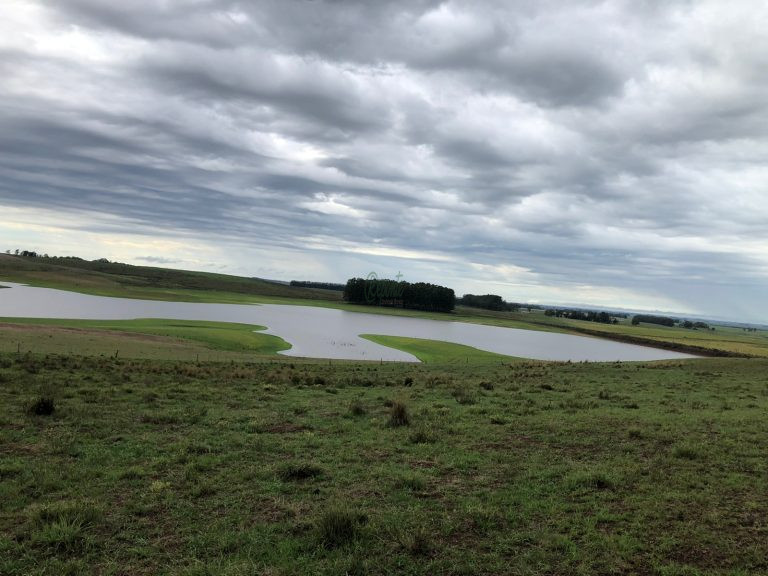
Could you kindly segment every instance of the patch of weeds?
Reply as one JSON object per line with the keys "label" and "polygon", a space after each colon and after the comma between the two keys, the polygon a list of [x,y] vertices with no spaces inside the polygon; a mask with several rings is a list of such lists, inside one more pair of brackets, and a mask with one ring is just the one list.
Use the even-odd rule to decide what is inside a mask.
{"label": "patch of weeds", "polygon": [[466,405],[471,405],[476,403],[476,397],[474,393],[464,387],[458,387],[453,390],[452,395],[459,404]]}
{"label": "patch of weeds", "polygon": [[479,385],[481,389],[488,391],[493,391],[494,387],[493,383],[489,381],[481,381]]}
{"label": "patch of weeds", "polygon": [[23,471],[23,466],[16,464],[0,464],[0,480],[12,478],[20,475]]}
{"label": "patch of weeds", "polygon": [[350,405],[349,409],[349,413],[353,416],[361,416],[366,414],[366,410],[361,400],[353,400]]}
{"label": "patch of weeds", "polygon": [[48,416],[53,414],[55,410],[55,401],[53,397],[48,395],[41,395],[30,404],[28,411],[30,414],[38,416]]}
{"label": "patch of weeds", "polygon": [[604,473],[600,472],[582,472],[570,476],[567,480],[568,487],[573,490],[586,490],[595,491],[612,490],[615,486],[614,480]]}
{"label": "patch of weeds", "polygon": [[433,547],[432,538],[429,530],[423,526],[419,526],[404,534],[399,531],[394,532],[394,540],[409,554],[413,556],[426,556],[431,552]]}
{"label": "patch of weeds", "polygon": [[409,436],[409,442],[413,444],[423,444],[434,443],[436,440],[436,436],[433,430],[426,426],[422,425],[415,429]]}
{"label": "patch of weeds", "polygon": [[552,391],[555,389],[554,388],[551,384],[545,383],[541,384],[538,386],[543,390]]}
{"label": "patch of weeds", "polygon": [[123,480],[134,480],[139,479],[147,475],[147,471],[143,468],[139,466],[132,466],[127,468],[120,473],[119,478]]}
{"label": "patch of weeds", "polygon": [[691,446],[676,446],[673,451],[673,456],[680,459],[689,460],[695,460],[700,457],[700,453],[695,447]]}
{"label": "patch of weeds", "polygon": [[318,477],[323,475],[323,469],[314,464],[308,463],[294,464],[285,465],[279,469],[277,473],[279,478],[284,481],[300,481]]}
{"label": "patch of weeds", "polygon": [[415,473],[406,473],[398,477],[395,481],[395,487],[398,488],[419,492],[426,490],[427,486],[426,480],[422,475]]}
{"label": "patch of weeds", "polygon": [[89,533],[93,526],[100,521],[103,515],[101,510],[87,502],[57,502],[43,505],[36,509],[33,514],[33,519],[36,529],[31,539],[34,543],[59,553],[69,554],[80,553],[89,546]]}
{"label": "patch of weeds", "polygon": [[332,549],[340,547],[350,543],[359,538],[361,530],[361,524],[365,521],[366,517],[347,508],[335,506],[328,509],[320,515],[316,522],[317,535],[320,545],[327,549]]}
{"label": "patch of weeds", "polygon": [[395,427],[406,426],[410,424],[409,412],[405,403],[401,401],[393,401],[390,410],[390,417],[388,423],[389,427]]}
{"label": "patch of weeds", "polygon": [[180,423],[180,418],[176,415],[168,413],[154,413],[150,414],[144,414],[139,418],[142,423],[158,425],[175,425]]}
{"label": "patch of weeds", "polygon": [[414,381],[414,379],[410,376],[408,376],[404,378],[403,384],[404,386],[409,387],[413,385]]}
{"label": "patch of weeds", "polygon": [[209,482],[200,482],[195,484],[191,491],[192,497],[197,499],[204,498],[215,495],[217,491],[216,487]]}
{"label": "patch of weeds", "polygon": [[642,430],[638,428],[630,428],[627,433],[629,438],[634,440],[638,440],[643,438],[644,436]]}
{"label": "patch of weeds", "polygon": [[194,454],[199,455],[210,454],[214,452],[213,448],[209,445],[205,443],[192,443],[187,445],[184,450],[186,454]]}

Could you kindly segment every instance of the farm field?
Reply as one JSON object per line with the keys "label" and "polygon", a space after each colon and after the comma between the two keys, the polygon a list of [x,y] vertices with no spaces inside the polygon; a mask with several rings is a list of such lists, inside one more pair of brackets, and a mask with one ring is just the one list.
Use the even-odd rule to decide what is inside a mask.
{"label": "farm field", "polygon": [[266,355],[255,361],[201,362],[4,353],[0,357],[0,574],[586,574],[741,575],[768,571],[768,494],[765,490],[768,393],[768,361],[756,359],[707,359],[660,363],[562,364],[467,356],[425,342],[412,343],[433,360],[423,365],[302,361]]}

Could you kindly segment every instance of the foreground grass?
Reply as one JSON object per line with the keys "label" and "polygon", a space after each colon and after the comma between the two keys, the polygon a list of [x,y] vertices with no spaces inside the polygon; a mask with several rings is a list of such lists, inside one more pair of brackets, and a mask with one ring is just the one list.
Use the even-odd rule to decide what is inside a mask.
{"label": "foreground grass", "polygon": [[[639,574],[680,575],[765,573],[768,569],[768,494],[765,490],[768,393],[768,361],[716,359],[642,364],[548,364],[522,361],[461,366],[333,363],[295,363],[287,358],[257,363],[194,363],[5,354],[0,356],[0,568],[2,574]],[[34,416],[29,407],[45,412],[45,398],[52,399],[53,414]]]}
{"label": "foreground grass", "polygon": [[251,360],[256,355],[266,355],[289,349],[290,345],[279,337],[255,332],[266,327],[243,324],[219,322],[152,319],[126,320],[91,320],[0,318],[0,352],[73,353],[90,356],[114,356],[128,358],[142,358],[184,360]]}

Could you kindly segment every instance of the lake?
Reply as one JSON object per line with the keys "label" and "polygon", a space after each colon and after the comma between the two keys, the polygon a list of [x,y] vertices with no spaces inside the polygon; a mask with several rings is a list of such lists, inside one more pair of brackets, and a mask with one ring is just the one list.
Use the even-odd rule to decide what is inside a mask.
{"label": "lake", "polygon": [[451,321],[443,321],[352,312],[312,306],[191,303],[141,300],[95,296],[5,282],[1,282],[8,289],[0,289],[0,317],[56,318],[61,319],[124,319],[153,318],[233,322],[267,326],[265,333],[281,337],[293,347],[280,354],[302,357],[359,360],[375,360],[419,362],[413,355],[365,340],[358,334],[374,334],[429,339],[467,345],[480,349],[507,355],[534,359],[562,361],[643,361],[691,358],[695,356],[670,351],[581,336],[490,326]]}

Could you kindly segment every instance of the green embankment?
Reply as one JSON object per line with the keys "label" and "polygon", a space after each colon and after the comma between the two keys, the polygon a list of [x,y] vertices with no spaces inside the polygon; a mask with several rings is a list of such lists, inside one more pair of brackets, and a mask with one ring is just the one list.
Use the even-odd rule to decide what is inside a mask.
{"label": "green embankment", "polygon": [[127,358],[137,358],[223,360],[247,360],[289,349],[290,345],[279,337],[255,332],[266,327],[235,323],[149,319],[129,320],[76,320],[0,318],[0,352],[73,353],[83,355],[114,355]]}
{"label": "green embankment", "polygon": [[440,363],[444,365],[463,364],[477,364],[498,363],[503,361],[518,360],[518,358],[486,351],[469,346],[433,340],[383,335],[361,334],[361,337],[382,345],[397,349],[412,354],[424,363]]}

